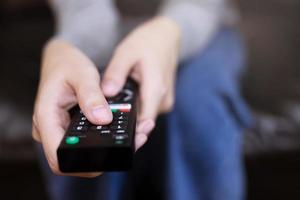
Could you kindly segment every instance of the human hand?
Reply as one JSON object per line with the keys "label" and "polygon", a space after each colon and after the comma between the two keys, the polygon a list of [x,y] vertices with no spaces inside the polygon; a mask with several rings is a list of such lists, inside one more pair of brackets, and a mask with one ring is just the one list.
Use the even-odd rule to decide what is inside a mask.
{"label": "human hand", "polygon": [[[100,88],[100,79],[98,71],[96,67],[84,54],[75,47],[68,43],[61,40],[51,40],[46,46],[44,51],[39,88],[35,104],[33,119],[33,125],[32,134],[34,139],[42,143],[46,158],[52,171],[56,174],[63,174],[59,171],[56,151],[61,141],[67,127],[70,121],[68,111],[73,106],[78,103],[87,118],[94,124],[106,124],[111,122],[112,118],[112,114]],[[86,177],[93,177],[101,174],[100,173],[82,173],[64,174],[68,175]]]}
{"label": "human hand", "polygon": [[138,82],[140,86],[140,110],[138,120],[136,139],[136,147],[139,148],[146,142],[149,134],[154,127],[157,115],[161,113],[170,111],[173,105],[174,99],[174,86],[179,50],[181,35],[179,28],[175,22],[165,17],[156,17],[133,30],[118,46],[104,74],[103,80],[101,84],[102,89],[105,96],[115,96],[121,89],[129,75]]}
{"label": "human hand", "polygon": [[[69,123],[68,109],[78,103],[86,116],[93,124],[106,124],[112,121],[112,115],[107,103],[104,98],[99,86],[100,80],[97,69],[89,59],[81,52],[76,48],[68,43],[60,40],[53,40],[46,47],[44,53],[41,74],[41,78],[33,116],[33,130],[32,132],[34,139],[42,143],[50,167],[53,172],[57,174],[62,174],[58,167],[56,151],[67,127]],[[113,96],[121,89],[128,75],[130,75],[141,84],[141,110],[139,118],[140,123],[137,128],[136,141],[136,150],[146,142],[148,133],[153,129],[156,116],[161,112],[165,112],[171,109],[173,102],[173,84],[176,70],[178,49],[180,37],[179,31],[174,23],[167,19],[161,18],[157,18],[138,28],[123,41],[119,46],[105,74],[105,80],[102,85],[104,92],[107,96]],[[86,177],[94,177],[101,173],[73,173],[68,175]],[[131,44],[134,49],[129,55],[127,51]],[[112,88],[108,85],[111,81],[116,84]],[[152,77],[156,77],[154,81]]]}

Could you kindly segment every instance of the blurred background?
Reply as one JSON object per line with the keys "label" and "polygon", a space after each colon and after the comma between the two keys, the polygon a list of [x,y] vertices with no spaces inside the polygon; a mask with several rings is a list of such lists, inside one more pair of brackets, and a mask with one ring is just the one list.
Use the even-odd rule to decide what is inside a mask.
{"label": "blurred background", "polygon": [[[300,0],[234,0],[241,13],[241,20],[239,26],[244,35],[248,51],[248,68],[243,81],[243,92],[256,118],[256,126],[251,130],[247,130],[245,134],[245,160],[248,182],[248,200],[263,200],[300,199],[300,60]],[[34,145],[31,138],[31,122],[32,108],[38,81],[40,54],[43,45],[51,35],[53,31],[53,19],[44,0],[0,0],[0,7],[0,131],[0,199],[47,199],[47,196]]]}

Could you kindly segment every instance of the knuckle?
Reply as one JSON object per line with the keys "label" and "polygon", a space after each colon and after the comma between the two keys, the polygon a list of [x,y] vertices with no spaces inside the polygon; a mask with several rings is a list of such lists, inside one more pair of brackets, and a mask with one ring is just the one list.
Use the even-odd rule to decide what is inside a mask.
{"label": "knuckle", "polygon": [[174,106],[175,100],[173,95],[172,95],[168,98],[167,105],[171,110]]}
{"label": "knuckle", "polygon": [[33,139],[37,142],[41,142],[40,141],[38,134],[35,129],[33,126],[31,135]]}
{"label": "knuckle", "polygon": [[32,137],[35,141],[40,143],[41,142],[40,139],[38,130],[38,126],[37,117],[35,113],[34,113],[32,117],[32,128],[31,135]]}
{"label": "knuckle", "polygon": [[36,114],[35,112],[32,116],[32,123],[35,125],[37,125],[37,119]]}
{"label": "knuckle", "polygon": [[[125,78],[122,73],[121,70],[111,70],[110,72],[108,71],[105,76],[104,79],[104,80],[107,84],[107,82],[112,82],[116,84],[118,84],[122,83],[123,79],[125,79]],[[111,69],[112,69],[116,67],[112,67]]]}
{"label": "knuckle", "polygon": [[85,75],[80,77],[78,80],[73,83],[75,90],[75,92],[81,93],[85,91],[90,88],[97,88],[100,84],[100,78],[97,74],[96,76],[92,74],[92,75],[85,76]]}
{"label": "knuckle", "polygon": [[37,135],[36,134],[32,134],[32,137],[36,142],[41,143],[41,142]]}
{"label": "knuckle", "polygon": [[33,118],[32,119],[34,123],[35,124],[37,125],[40,118],[46,113],[46,109],[41,106],[37,106],[33,115]]}
{"label": "knuckle", "polygon": [[174,100],[171,100],[167,102],[166,107],[166,111],[169,112],[173,109],[174,105]]}
{"label": "knuckle", "polygon": [[81,106],[83,110],[83,111],[87,112],[88,110],[98,106],[100,106],[98,105],[103,103],[103,102],[101,98],[98,98],[94,96],[94,97],[84,99],[80,101],[80,105],[83,105]]}
{"label": "knuckle", "polygon": [[93,106],[99,102],[103,101],[102,100],[101,95],[102,94],[98,91],[101,90],[95,87],[88,87],[80,86],[78,89],[77,94],[79,102],[84,108],[88,108]]}
{"label": "knuckle", "polygon": [[164,103],[163,110],[162,108],[162,112],[169,112],[173,109],[174,105],[174,97],[171,95],[167,97]]}
{"label": "knuckle", "polygon": [[165,96],[168,90],[168,89],[165,84],[158,84],[159,91],[158,89],[158,91],[160,96]]}

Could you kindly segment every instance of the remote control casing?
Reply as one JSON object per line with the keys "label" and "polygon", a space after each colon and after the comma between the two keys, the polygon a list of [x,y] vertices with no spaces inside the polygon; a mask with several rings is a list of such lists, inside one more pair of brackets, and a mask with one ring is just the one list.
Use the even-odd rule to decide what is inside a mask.
{"label": "remote control casing", "polygon": [[[137,111],[137,85],[133,80],[129,79],[126,83],[122,91],[115,97],[107,99],[110,106],[113,112],[114,118],[112,123],[106,126],[102,126],[102,130],[96,130],[99,126],[89,123],[77,105],[72,111],[70,124],[63,138],[57,151],[58,160],[60,171],[65,173],[76,172],[88,172],[111,171],[124,171],[132,169],[133,158],[135,147],[134,143]],[[124,130],[120,135],[117,131],[110,128],[118,128],[119,126],[115,127],[116,123],[126,124],[122,126]],[[83,125],[80,130],[76,130],[80,127],[79,123]],[[101,133],[104,132],[110,132],[111,133]],[[120,129],[118,132],[122,132]]]}

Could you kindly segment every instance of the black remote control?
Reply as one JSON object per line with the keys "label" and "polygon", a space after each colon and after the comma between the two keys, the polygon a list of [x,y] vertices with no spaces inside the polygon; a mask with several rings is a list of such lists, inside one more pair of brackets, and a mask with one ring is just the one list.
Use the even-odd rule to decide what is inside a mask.
{"label": "black remote control", "polygon": [[61,142],[57,152],[59,167],[62,172],[87,172],[110,171],[121,171],[130,170],[132,166],[133,158],[135,147],[134,143],[137,109],[136,111],[137,97],[137,85],[133,80],[129,79],[120,93],[114,97],[107,99],[113,114],[113,122],[107,125],[100,126],[90,123],[77,106],[73,110],[73,114],[71,114],[71,122]]}

